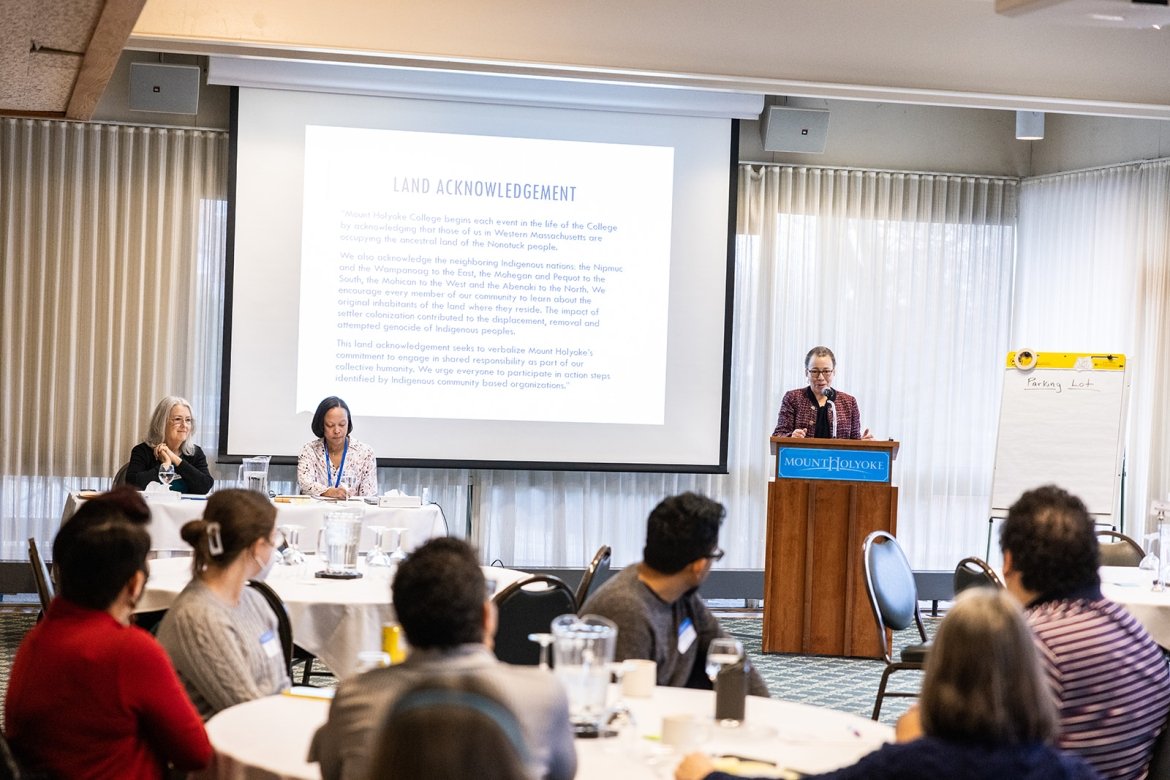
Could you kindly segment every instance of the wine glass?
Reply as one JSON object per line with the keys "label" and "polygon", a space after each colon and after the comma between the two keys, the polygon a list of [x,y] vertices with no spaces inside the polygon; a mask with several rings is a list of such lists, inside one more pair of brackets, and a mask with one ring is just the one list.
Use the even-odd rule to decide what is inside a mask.
{"label": "wine glass", "polygon": [[554,636],[550,633],[530,633],[527,638],[531,641],[538,643],[540,645],[539,664],[539,668],[546,671],[550,669],[549,658],[549,647],[552,643]]}
{"label": "wine glass", "polygon": [[369,530],[373,532],[375,536],[374,545],[367,554],[366,559],[367,566],[372,567],[388,567],[393,565],[397,562],[391,558],[391,555],[385,552],[382,547],[383,536],[387,528],[384,526],[369,526]]}
{"label": "wine glass", "polygon": [[281,525],[280,530],[284,535],[287,546],[283,553],[279,563],[290,566],[303,564],[306,560],[304,553],[299,550],[299,537],[302,526],[296,525]]}
{"label": "wine glass", "polygon": [[176,476],[174,465],[170,463],[165,463],[160,465],[158,474],[161,483],[165,485],[169,491]]}
{"label": "wine glass", "polygon": [[405,533],[410,529],[401,527],[392,527],[387,530],[395,534],[395,546],[392,552],[389,553],[389,558],[395,563],[401,563],[406,557],[406,553],[402,546]]}
{"label": "wine glass", "polygon": [[716,682],[719,672],[724,668],[742,662],[744,658],[744,649],[741,641],[728,637],[720,637],[712,640],[708,646],[706,658],[705,672],[712,682]]}

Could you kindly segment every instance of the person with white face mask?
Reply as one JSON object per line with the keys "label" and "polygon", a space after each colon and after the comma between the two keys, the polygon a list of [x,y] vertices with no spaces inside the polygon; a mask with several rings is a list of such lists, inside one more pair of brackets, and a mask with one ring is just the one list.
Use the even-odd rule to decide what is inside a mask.
{"label": "person with white face mask", "polygon": [[215,492],[209,499],[202,518],[185,523],[181,531],[183,539],[194,547],[193,579],[178,596],[159,625],[158,636],[204,721],[219,711],[233,705],[286,690],[290,683],[279,638],[276,615],[256,590],[245,587],[249,579],[264,579],[278,558],[274,504],[257,492],[231,489]]}
{"label": "person with white face mask", "polygon": [[788,391],[783,398],[776,427],[772,435],[799,438],[873,439],[869,429],[861,430],[859,409],[855,398],[832,387],[836,366],[835,356],[829,348],[819,345],[807,353],[805,363],[808,386]]}

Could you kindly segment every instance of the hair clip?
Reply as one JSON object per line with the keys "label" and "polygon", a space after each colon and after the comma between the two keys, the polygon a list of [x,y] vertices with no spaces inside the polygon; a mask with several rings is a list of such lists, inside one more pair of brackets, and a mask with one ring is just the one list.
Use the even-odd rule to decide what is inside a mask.
{"label": "hair clip", "polygon": [[223,554],[224,550],[221,533],[221,528],[218,522],[208,522],[206,531],[208,536],[208,549],[211,556],[217,556]]}

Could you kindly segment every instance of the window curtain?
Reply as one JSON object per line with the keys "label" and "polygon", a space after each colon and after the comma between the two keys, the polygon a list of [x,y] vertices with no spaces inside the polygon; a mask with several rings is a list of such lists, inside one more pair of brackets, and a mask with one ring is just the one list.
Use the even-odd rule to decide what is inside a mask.
{"label": "window curtain", "polygon": [[1152,498],[1170,499],[1170,297],[1170,159],[1027,179],[1021,189],[1019,251],[1012,344],[1043,350],[1083,352],[1125,352],[1130,385],[1125,460],[1125,502],[1122,511],[1123,531],[1137,537],[1146,532],[1149,522],[1149,503]]}
{"label": "window curtain", "polygon": [[[902,444],[893,470],[899,490],[898,536],[916,569],[950,569],[963,556],[984,551],[1002,371],[1010,314],[1018,183],[1011,179],[780,166],[741,169],[740,273],[753,279],[737,301],[742,328],[737,351],[741,370],[751,372],[756,389],[744,393],[754,431],[771,434],[780,397],[785,391],[805,385],[804,356],[813,345],[829,346],[838,358],[834,386],[857,397],[864,426],[878,439],[893,438]],[[752,483],[767,478],[765,468],[752,467]],[[766,453],[766,439],[756,438],[761,460]]]}
{"label": "window curtain", "polygon": [[903,442],[895,470],[900,487],[899,533],[916,568],[951,568],[959,558],[984,549],[1003,357],[1010,318],[1017,184],[1005,179],[769,166],[740,168],[728,476],[489,472],[481,474],[480,530],[488,554],[516,566],[535,563],[582,565],[601,542],[614,545],[616,565],[640,559],[646,514],[661,497],[687,489],[706,493],[726,504],[729,513],[721,538],[727,568],[762,568],[768,476],[772,467],[768,443],[783,392],[804,384],[803,359],[808,348],[823,343],[835,349],[840,369],[835,384],[859,398],[864,422],[878,435]]}
{"label": "window curtain", "polygon": [[227,135],[213,132],[0,118],[0,358],[0,413],[5,421],[0,439],[0,559],[25,559],[27,536],[49,545],[56,530],[67,491],[85,486],[104,487],[143,433],[156,400],[171,392],[191,399],[197,420],[197,442],[215,442],[218,407],[226,210]]}

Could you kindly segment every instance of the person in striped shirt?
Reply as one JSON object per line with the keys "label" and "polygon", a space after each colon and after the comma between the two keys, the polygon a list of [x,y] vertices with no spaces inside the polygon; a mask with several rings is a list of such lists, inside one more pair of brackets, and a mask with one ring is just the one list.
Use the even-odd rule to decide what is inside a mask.
{"label": "person in striped shirt", "polygon": [[1166,723],[1170,705],[1170,673],[1162,651],[1127,609],[1102,597],[1098,572],[1099,551],[1093,522],[1082,500],[1051,484],[1026,492],[1012,505],[1000,533],[1005,587],[1023,604],[1050,684],[1058,702],[1060,721],[1059,747],[1080,755],[1105,778],[1141,780],[1146,777],[1153,744]]}

